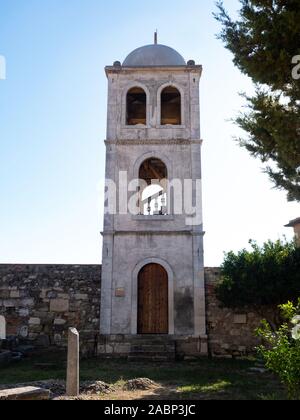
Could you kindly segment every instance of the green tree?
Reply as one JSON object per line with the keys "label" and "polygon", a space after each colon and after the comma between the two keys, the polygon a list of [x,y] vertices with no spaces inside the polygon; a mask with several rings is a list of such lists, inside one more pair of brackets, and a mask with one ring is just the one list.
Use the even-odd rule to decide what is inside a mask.
{"label": "green tree", "polygon": [[290,201],[300,201],[300,78],[295,77],[295,64],[300,53],[300,0],[240,0],[241,6],[237,20],[232,19],[225,10],[222,0],[217,3],[219,12],[215,14],[216,19],[221,23],[223,28],[219,37],[225,44],[226,48],[233,53],[235,65],[256,84],[256,93],[254,97],[245,96],[247,103],[247,111],[240,114],[236,119],[236,124],[248,133],[247,138],[238,139],[241,146],[245,148],[255,157],[260,158],[266,167],[266,171],[277,188],[286,190]]}
{"label": "green tree", "polygon": [[278,306],[287,301],[294,301],[295,297],[300,296],[300,249],[295,242],[290,243],[279,240],[275,242],[268,241],[261,247],[254,242],[250,242],[251,246],[250,250],[244,249],[236,254],[233,251],[225,255],[225,259],[221,267],[222,279],[216,288],[216,295],[224,307],[235,309],[241,309],[249,307],[253,308],[256,312],[264,317],[266,307],[269,307],[274,316],[268,320],[275,329],[280,322]]}

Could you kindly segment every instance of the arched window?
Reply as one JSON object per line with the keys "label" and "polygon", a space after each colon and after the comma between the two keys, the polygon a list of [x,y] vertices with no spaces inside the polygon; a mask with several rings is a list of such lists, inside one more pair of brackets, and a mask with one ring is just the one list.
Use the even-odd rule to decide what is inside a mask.
{"label": "arched window", "polygon": [[145,92],[142,88],[138,87],[134,87],[128,91],[127,95],[126,112],[126,124],[131,126],[140,124],[147,125],[147,97]]}
{"label": "arched window", "polygon": [[179,91],[175,87],[169,86],[164,89],[161,94],[161,125],[182,125],[181,110],[181,95]]}
{"label": "arched window", "polygon": [[146,215],[165,215],[168,213],[167,204],[167,182],[168,174],[166,166],[162,161],[156,158],[151,158],[144,161],[139,170],[140,190],[140,202],[141,214]]}

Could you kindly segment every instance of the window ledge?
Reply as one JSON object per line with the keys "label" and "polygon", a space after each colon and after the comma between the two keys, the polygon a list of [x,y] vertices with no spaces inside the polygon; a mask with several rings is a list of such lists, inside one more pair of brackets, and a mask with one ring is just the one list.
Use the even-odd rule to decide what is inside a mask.
{"label": "window ledge", "polygon": [[148,125],[140,124],[136,125],[127,125],[123,126],[123,129],[131,130],[133,129],[137,130],[137,129],[141,130],[139,129],[147,129],[152,128]]}
{"label": "window ledge", "polygon": [[152,129],[186,129],[186,125],[160,125],[156,126],[142,125],[131,125],[133,126],[128,125],[124,125],[122,128],[122,129],[131,130]]}
{"label": "window ledge", "polygon": [[149,222],[162,221],[172,221],[174,220],[174,216],[172,215],[160,215],[152,216],[142,215],[138,215],[136,216],[132,216],[132,220],[137,221],[145,221]]}
{"label": "window ledge", "polygon": [[169,124],[165,125],[162,125],[158,126],[158,129],[184,129],[187,127],[184,125],[176,125]]}

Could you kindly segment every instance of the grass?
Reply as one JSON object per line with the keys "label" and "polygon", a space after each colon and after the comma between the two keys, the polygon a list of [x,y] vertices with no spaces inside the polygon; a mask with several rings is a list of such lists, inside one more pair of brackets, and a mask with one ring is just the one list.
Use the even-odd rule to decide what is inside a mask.
{"label": "grass", "polygon": [[[202,359],[198,361],[169,363],[136,363],[119,360],[111,361],[97,359],[81,361],[81,380],[100,380],[110,384],[122,385],[126,380],[143,377],[148,378],[162,385],[156,392],[157,399],[167,398],[174,399],[198,399],[250,400],[287,399],[283,389],[276,379],[271,374],[255,374],[249,372],[249,367],[253,367],[253,361],[215,360]],[[0,384],[14,384],[53,379],[65,379],[66,363],[65,354],[46,354],[26,359],[21,362],[0,369]]]}
{"label": "grass", "polygon": [[226,389],[226,387],[230,387],[231,383],[229,381],[221,380],[216,381],[216,382],[204,385],[200,384],[191,384],[179,387],[179,391],[183,393],[189,394],[196,393],[206,393],[204,394],[211,393],[217,393]]}

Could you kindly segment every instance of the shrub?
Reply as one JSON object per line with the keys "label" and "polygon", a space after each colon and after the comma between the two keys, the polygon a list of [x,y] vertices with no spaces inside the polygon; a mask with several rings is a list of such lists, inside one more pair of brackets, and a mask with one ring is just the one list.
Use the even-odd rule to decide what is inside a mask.
{"label": "shrub", "polygon": [[286,321],[275,333],[268,322],[264,320],[261,326],[257,331],[257,335],[262,338],[265,343],[258,348],[259,353],[263,358],[268,369],[277,374],[287,388],[290,399],[300,399],[300,298],[296,307],[290,302],[279,307]]}
{"label": "shrub", "polygon": [[[253,307],[260,315],[262,307],[269,306],[273,308],[278,314],[278,305],[283,303],[289,300],[293,301],[295,296],[300,296],[300,248],[297,247],[295,242],[278,241],[274,242],[268,241],[261,248],[254,242],[250,240],[251,250],[244,249],[238,253],[231,252],[225,255],[225,260],[221,267],[222,276],[222,280],[216,289],[216,293],[223,306],[235,309],[242,309],[246,307]],[[275,323],[275,326],[279,324],[278,318]]]}

